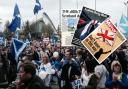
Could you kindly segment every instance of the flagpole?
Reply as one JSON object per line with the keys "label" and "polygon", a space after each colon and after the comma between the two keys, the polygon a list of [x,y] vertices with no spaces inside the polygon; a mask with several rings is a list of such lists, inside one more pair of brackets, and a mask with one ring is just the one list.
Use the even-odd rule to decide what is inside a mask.
{"label": "flagpole", "polygon": [[95,1],[95,12],[96,10],[96,0]]}
{"label": "flagpole", "polygon": [[125,4],[125,5],[127,9],[127,19],[128,17],[128,1],[123,3]]}
{"label": "flagpole", "polygon": [[62,5],[61,0],[59,0],[59,18],[60,22],[59,20],[60,28],[58,29],[60,29],[59,33],[60,37],[60,51],[61,49],[61,36],[62,38],[61,33],[61,3]]}
{"label": "flagpole", "polygon": [[61,0],[59,0],[59,17],[60,18],[59,21],[60,19],[59,23],[61,28]]}
{"label": "flagpole", "polygon": [[[37,13],[36,16],[36,30],[38,29],[37,26],[38,28],[37,21]],[[37,35],[37,33],[39,32],[36,32],[36,40],[37,38],[38,33]]]}
{"label": "flagpole", "polygon": [[[22,26],[25,27],[24,23],[24,19],[23,21],[22,17],[20,13],[21,21],[23,23],[20,27],[21,30],[23,30]],[[18,29],[18,31],[16,30],[20,36],[19,31]],[[18,36],[18,38],[19,38],[19,37]]]}
{"label": "flagpole", "polygon": [[78,0],[76,0],[76,5],[78,10]]}

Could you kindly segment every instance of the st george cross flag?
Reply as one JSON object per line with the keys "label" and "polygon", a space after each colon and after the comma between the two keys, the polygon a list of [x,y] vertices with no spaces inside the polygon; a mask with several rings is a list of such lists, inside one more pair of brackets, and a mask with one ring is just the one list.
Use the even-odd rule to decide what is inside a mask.
{"label": "st george cross flag", "polygon": [[15,32],[17,28],[20,28],[21,22],[20,14],[19,9],[17,3],[15,6],[13,15],[14,17],[12,20],[12,21],[8,27],[8,28],[11,32]]}
{"label": "st george cross flag", "polygon": [[39,0],[36,0],[36,2],[33,10],[34,14],[36,14],[40,11],[39,10],[43,9],[41,7],[40,1],[39,3]]}
{"label": "st george cross flag", "polygon": [[14,57],[16,62],[18,62],[18,58],[21,53],[27,45],[27,43],[25,43],[15,38],[12,39],[11,48],[11,53]]}

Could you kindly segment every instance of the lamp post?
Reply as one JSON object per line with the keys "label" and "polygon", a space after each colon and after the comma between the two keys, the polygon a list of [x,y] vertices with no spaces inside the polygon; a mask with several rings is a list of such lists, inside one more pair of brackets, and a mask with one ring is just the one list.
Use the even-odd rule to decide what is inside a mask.
{"label": "lamp post", "polygon": [[128,16],[128,1],[126,2],[124,2],[124,3],[127,8],[127,18]]}

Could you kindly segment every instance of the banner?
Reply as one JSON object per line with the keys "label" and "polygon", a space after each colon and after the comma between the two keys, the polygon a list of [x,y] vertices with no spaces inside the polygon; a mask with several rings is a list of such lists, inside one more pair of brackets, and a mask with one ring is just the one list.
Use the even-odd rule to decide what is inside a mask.
{"label": "banner", "polygon": [[71,10],[62,10],[61,18],[62,16],[61,23],[61,37],[62,35],[61,40],[61,46],[73,46],[71,43],[71,42],[73,38],[73,37],[76,27],[78,20],[81,10],[73,10],[69,9]]}
{"label": "banner", "polygon": [[82,40],[88,36],[95,28],[107,18],[109,17],[109,16],[103,13],[90,9],[86,7],[83,7],[82,11],[80,15],[79,22],[78,20],[77,28],[76,28],[74,36],[72,40],[72,44],[83,47],[82,42],[81,44],[81,40]]}
{"label": "banner", "polygon": [[105,59],[119,47],[126,39],[118,30],[113,24],[110,20],[109,18],[108,18],[90,34],[82,41],[82,43],[89,51],[98,62],[98,63],[102,63]]}

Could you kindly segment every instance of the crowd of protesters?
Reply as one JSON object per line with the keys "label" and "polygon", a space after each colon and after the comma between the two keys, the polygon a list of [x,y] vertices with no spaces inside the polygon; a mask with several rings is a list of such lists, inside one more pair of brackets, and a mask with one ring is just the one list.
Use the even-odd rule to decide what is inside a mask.
{"label": "crowd of protesters", "polygon": [[56,83],[59,87],[59,89],[128,89],[128,51],[127,44],[124,44],[108,57],[102,64],[98,64],[97,62],[86,49],[81,48],[77,47],[59,47],[53,46],[49,44],[49,45],[44,44],[42,41],[32,40],[20,55],[18,59],[18,62],[16,61],[14,56],[11,54],[10,47],[9,45],[5,47],[3,46],[0,47],[0,89],[52,89],[51,85]]}

